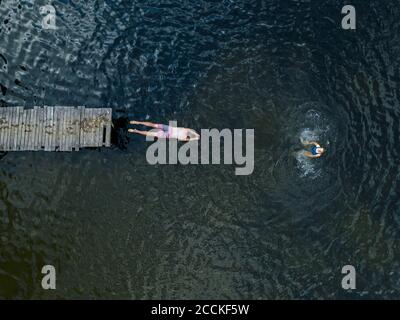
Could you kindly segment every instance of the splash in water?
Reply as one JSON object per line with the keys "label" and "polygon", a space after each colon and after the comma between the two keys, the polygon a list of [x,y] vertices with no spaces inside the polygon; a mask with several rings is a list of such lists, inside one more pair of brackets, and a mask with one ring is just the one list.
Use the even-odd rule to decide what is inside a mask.
{"label": "splash in water", "polygon": [[[323,125],[323,119],[321,115],[318,111],[314,110],[308,110],[305,115],[305,124],[309,126],[309,127],[301,129],[299,136],[300,141],[302,145],[304,145],[311,141],[317,141],[325,140],[325,135],[329,128],[329,127]],[[296,152],[295,156],[297,163],[297,167],[300,172],[300,177],[305,177],[314,179],[321,176],[322,170],[318,163],[315,159],[311,159],[305,155],[305,149]]]}
{"label": "splash in water", "polygon": [[304,178],[307,177],[314,179],[320,176],[322,171],[320,168],[317,168],[315,159],[312,159],[308,157],[304,154],[304,150],[300,150],[295,153],[295,157],[297,161],[297,168],[299,169],[300,173],[300,177]]}

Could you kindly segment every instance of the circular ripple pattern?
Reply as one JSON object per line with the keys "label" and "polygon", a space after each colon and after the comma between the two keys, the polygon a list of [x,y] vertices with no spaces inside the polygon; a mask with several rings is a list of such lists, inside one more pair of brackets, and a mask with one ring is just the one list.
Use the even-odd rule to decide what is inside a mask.
{"label": "circular ripple pattern", "polygon": [[[192,128],[255,128],[255,170],[251,176],[235,177],[233,165],[149,166],[145,159],[146,144],[141,137],[131,137],[127,150],[82,151],[74,154],[48,153],[11,153],[1,158],[0,181],[0,298],[126,298],[130,299],[285,298],[399,298],[400,173],[398,168],[400,72],[399,7],[394,4],[356,0],[351,3],[357,8],[357,32],[340,29],[341,9],[345,1],[214,1],[149,0],[131,1],[54,1],[57,30],[42,29],[40,8],[46,1],[0,0],[0,106],[77,105],[112,107],[115,117],[128,116],[160,122],[171,120]],[[318,139],[327,149],[326,157],[313,161],[300,156],[301,139]],[[349,293],[340,288],[342,265],[353,264],[361,276],[357,278],[357,291]],[[52,263],[57,269],[57,291],[41,290],[41,266]]]}

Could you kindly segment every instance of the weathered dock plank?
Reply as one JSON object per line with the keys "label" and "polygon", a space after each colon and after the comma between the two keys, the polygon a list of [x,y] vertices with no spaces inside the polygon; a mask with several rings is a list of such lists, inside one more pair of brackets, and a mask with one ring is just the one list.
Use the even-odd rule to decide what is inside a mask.
{"label": "weathered dock plank", "polygon": [[17,111],[15,126],[16,126],[16,132],[15,147],[17,150],[21,150],[20,149],[22,134],[23,113],[21,112],[21,108],[18,108]]}
{"label": "weathered dock plank", "polygon": [[31,133],[30,135],[31,129],[31,109],[30,109],[25,112],[26,123],[25,121],[25,139],[23,145],[24,150],[31,150],[30,143],[30,139]]}
{"label": "weathered dock plank", "polygon": [[68,137],[68,129],[69,115],[69,111],[67,108],[63,108],[64,116],[64,128],[63,133],[64,149],[60,151],[71,151],[69,150]]}
{"label": "weathered dock plank", "polygon": [[111,138],[112,120],[112,112],[109,110],[107,110],[106,113],[107,114],[106,119],[106,123],[105,128],[106,126],[105,137],[105,142],[104,146],[106,147],[110,147],[111,145]]}
{"label": "weathered dock plank", "polygon": [[103,146],[103,138],[104,120],[104,113],[101,109],[97,109],[97,120],[98,124],[96,130],[95,128],[96,134],[96,140],[99,148]]}
{"label": "weathered dock plank", "polygon": [[55,149],[55,129],[54,112],[54,108],[50,107],[48,107],[47,115],[48,119],[48,129],[47,127],[48,135],[48,149],[53,150]]}
{"label": "weathered dock plank", "polygon": [[60,151],[64,151],[64,109],[61,107],[56,108],[58,109],[60,119],[59,134],[59,147]]}
{"label": "weathered dock plank", "polygon": [[[3,111],[5,110],[0,109],[0,129],[2,132],[5,131],[6,125],[6,121],[5,116]],[[5,134],[0,137],[0,148],[3,148],[4,150],[4,142]]]}
{"label": "weathered dock plank", "polygon": [[39,147],[38,138],[38,129],[39,113],[40,109],[36,106],[34,108],[35,113],[34,120],[34,131],[33,136],[34,134],[33,143],[33,150],[37,151]]}
{"label": "weathered dock plank", "polygon": [[69,109],[65,109],[66,115],[66,120],[65,124],[66,124],[65,131],[66,139],[65,137],[66,144],[65,149],[66,147],[66,151],[72,151],[71,146],[70,127],[71,129],[71,108],[67,108]]}
{"label": "weathered dock plank", "polygon": [[14,114],[13,123],[13,133],[12,131],[13,137],[13,144],[12,148],[15,150],[19,150],[17,148],[19,144],[18,142],[20,138],[20,132],[19,134],[20,124],[19,126],[20,121],[20,117],[21,111],[20,113],[21,108],[19,107],[17,107]]}
{"label": "weathered dock plank", "polygon": [[40,109],[37,109],[39,108],[35,106],[34,108],[35,112],[34,123],[34,133],[33,150],[37,151],[39,149],[38,126],[39,117],[40,113]]}
{"label": "weathered dock plank", "polygon": [[102,146],[101,145],[101,144],[99,145],[99,141],[101,141],[100,130],[102,130],[103,126],[102,125],[101,113],[100,115],[101,110],[97,109],[94,109],[94,113],[95,121],[97,125],[93,127],[93,131],[94,135],[93,134],[94,139],[93,143],[97,143],[97,146]]}
{"label": "weathered dock plank", "polygon": [[53,133],[54,135],[54,149],[58,151],[60,150],[60,125],[61,127],[60,120],[60,110],[57,106],[56,108],[55,106],[53,115],[54,121]]}
{"label": "weathered dock plank", "polygon": [[5,149],[7,144],[7,136],[8,120],[7,113],[2,110],[1,112],[0,125],[0,129],[2,133],[0,145],[1,148]]}
{"label": "weathered dock plank", "polygon": [[37,149],[38,150],[42,150],[44,143],[44,110],[43,108],[39,108],[38,111],[39,114],[38,117],[37,127],[38,125],[37,131],[38,139],[37,144],[38,142]]}
{"label": "weathered dock plank", "polygon": [[93,140],[94,142],[93,135],[92,122],[94,114],[93,113],[94,110],[92,109],[85,109],[84,112],[84,119],[82,123],[83,131],[85,136],[85,140],[84,147],[89,147],[87,146],[93,145]]}
{"label": "weathered dock plank", "polygon": [[3,150],[7,151],[8,149],[8,141],[10,125],[10,114],[7,112],[3,110],[3,114],[2,116],[4,123],[2,131],[2,136],[3,144],[2,142]]}
{"label": "weathered dock plank", "polygon": [[32,125],[31,140],[30,145],[31,143],[31,150],[36,150],[36,140],[35,142],[36,136],[36,126],[37,110],[35,106],[32,110],[32,119],[31,123]]}
{"label": "weathered dock plank", "polygon": [[63,108],[63,118],[64,116],[63,125],[63,149],[60,151],[70,151],[69,149],[68,136],[68,132],[69,114],[69,108]]}
{"label": "weathered dock plank", "polygon": [[16,150],[17,150],[18,140],[20,137],[19,131],[20,125],[19,126],[20,118],[20,109],[21,108],[17,107],[14,114],[13,121],[13,133],[12,131],[13,137],[13,144],[12,148]]}
{"label": "weathered dock plank", "polygon": [[65,151],[71,151],[71,141],[70,132],[71,114],[71,108],[67,108],[66,110],[65,108],[65,120],[66,118],[65,125]]}
{"label": "weathered dock plank", "polygon": [[31,109],[30,112],[30,124],[29,141],[29,150],[33,151],[35,150],[34,146],[35,130],[35,125],[36,109]]}
{"label": "weathered dock plank", "polygon": [[25,149],[26,131],[27,113],[28,112],[22,112],[21,114],[22,118],[22,122],[20,130],[21,134],[21,138],[19,142],[20,142],[19,149],[22,150],[27,150]]}
{"label": "weathered dock plank", "polygon": [[100,143],[99,147],[103,147],[105,143],[105,139],[104,135],[106,131],[107,111],[106,113],[103,109],[101,112],[101,116],[102,120],[100,129],[99,130],[100,140],[99,138]]}
{"label": "weathered dock plank", "polygon": [[8,146],[8,150],[12,150],[13,148],[14,134],[13,136],[14,130],[14,120],[17,109],[15,108],[13,108],[10,113],[9,117],[10,125],[9,137]]}
{"label": "weathered dock plank", "polygon": [[21,111],[21,109],[18,109],[16,121],[16,126],[17,138],[15,141],[15,145],[16,149],[20,150],[22,134],[23,118],[23,114]]}
{"label": "weathered dock plank", "polygon": [[25,135],[24,139],[23,148],[26,150],[30,150],[29,142],[30,134],[30,123],[31,109],[30,109],[25,112]]}
{"label": "weathered dock plank", "polygon": [[1,131],[4,136],[4,150],[7,151],[9,150],[9,142],[10,138],[11,124],[12,116],[9,112],[5,112],[4,111],[3,116],[5,120],[5,130]]}
{"label": "weathered dock plank", "polygon": [[66,136],[67,134],[66,142],[67,140],[67,151],[72,151],[72,135],[71,137],[72,129],[72,114],[73,108],[68,108],[67,111]]}
{"label": "weathered dock plank", "polygon": [[110,108],[99,108],[71,107],[57,106],[53,107],[47,106],[42,107],[36,106],[32,109],[25,109],[22,107],[14,107],[0,108],[0,151],[37,151],[41,150],[48,151],[71,151],[89,147],[96,148],[104,146],[109,147],[111,144],[111,132],[112,112]]}
{"label": "weathered dock plank", "polygon": [[[4,113],[4,110],[0,109],[0,129],[2,132],[5,131],[6,125],[6,121]],[[3,148],[4,150],[4,142],[5,134],[0,137],[0,148]]]}
{"label": "weathered dock plank", "polygon": [[69,131],[70,145],[71,151],[75,150],[77,146],[77,139],[78,135],[77,124],[77,108],[71,108],[70,113],[71,111],[70,120]]}
{"label": "weathered dock plank", "polygon": [[74,108],[73,111],[73,131],[72,136],[73,142],[72,144],[73,150],[78,151],[80,146],[79,144],[80,132],[80,112],[79,108]]}
{"label": "weathered dock plank", "polygon": [[85,109],[84,112],[85,116],[84,117],[83,127],[85,136],[85,147],[92,144],[93,138],[92,140],[93,133],[90,127],[90,119],[92,118],[93,114],[92,109]]}
{"label": "weathered dock plank", "polygon": [[50,151],[52,150],[50,146],[51,138],[52,127],[51,124],[51,108],[50,108],[47,106],[45,106],[44,109],[44,145],[45,151]]}
{"label": "weathered dock plank", "polygon": [[20,115],[22,120],[22,123],[20,123],[20,131],[21,137],[19,140],[19,148],[20,150],[24,150],[25,146],[25,139],[26,129],[25,131],[26,120],[27,112],[24,112],[22,110]]}

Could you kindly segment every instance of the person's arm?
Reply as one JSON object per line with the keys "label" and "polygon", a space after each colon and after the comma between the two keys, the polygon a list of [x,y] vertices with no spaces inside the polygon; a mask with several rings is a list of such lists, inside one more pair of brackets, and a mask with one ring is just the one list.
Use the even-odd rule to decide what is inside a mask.
{"label": "person's arm", "polygon": [[200,135],[192,129],[188,129],[187,127],[187,130],[192,134],[196,136],[194,137],[192,137],[187,140],[189,141],[193,141],[198,140],[200,139]]}
{"label": "person's arm", "polygon": [[189,141],[201,140],[200,139],[200,135],[196,133],[195,132],[196,136],[189,139]]}
{"label": "person's arm", "polygon": [[158,137],[158,133],[157,132],[149,131],[143,131],[135,129],[128,128],[128,132],[135,133],[146,136]]}
{"label": "person's arm", "polygon": [[191,141],[191,138],[189,138],[187,133],[188,131],[188,129],[186,128],[178,128],[178,130],[183,130],[179,132],[181,133],[179,135],[178,133],[177,139],[180,141],[188,142]]}
{"label": "person's arm", "polygon": [[310,152],[308,151],[306,151],[304,152],[305,156],[306,156],[310,158],[316,158],[321,156],[321,154],[314,155]]}
{"label": "person's arm", "polygon": [[320,148],[320,146],[317,142],[313,141],[311,141],[307,144],[312,144],[316,146],[318,148]]}

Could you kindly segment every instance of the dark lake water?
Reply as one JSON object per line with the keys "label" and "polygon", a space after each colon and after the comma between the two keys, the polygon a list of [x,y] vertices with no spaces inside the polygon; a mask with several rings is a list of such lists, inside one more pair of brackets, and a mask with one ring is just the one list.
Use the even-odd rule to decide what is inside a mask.
{"label": "dark lake water", "polygon": [[[260,0],[54,1],[57,30],[44,30],[39,8],[48,1],[0,0],[0,106],[84,105],[91,107],[112,107],[114,119],[127,117],[163,123],[173,120],[192,128],[255,128],[255,170],[251,176],[236,176],[231,165],[149,165],[144,157],[148,143],[141,137],[120,135],[119,147],[70,153],[23,152],[6,154],[0,161],[0,298],[209,299],[400,298],[400,209],[399,190],[400,6],[400,1],[350,1],[357,9],[357,30],[346,31],[341,28],[341,9],[349,1],[333,0]],[[300,137],[318,139],[328,150],[325,157],[307,161],[295,152],[301,148]],[[41,286],[41,267],[46,264],[55,265],[57,272],[57,290],[44,291]],[[352,264],[357,270],[357,289],[352,292],[343,291],[341,267]]]}

